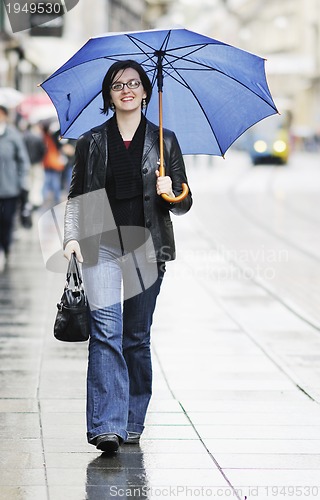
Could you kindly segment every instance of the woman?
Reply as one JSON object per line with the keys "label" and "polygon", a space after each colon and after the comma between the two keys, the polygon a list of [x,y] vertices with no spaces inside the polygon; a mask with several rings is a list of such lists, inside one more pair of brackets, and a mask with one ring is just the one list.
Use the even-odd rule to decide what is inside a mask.
{"label": "woman", "polygon": [[[157,164],[159,157],[159,128],[144,118],[141,110],[150,102],[152,90],[150,80],[141,66],[133,60],[115,62],[107,72],[102,85],[103,112],[114,111],[114,116],[102,125],[84,134],[77,142],[73,172],[65,217],[65,255],[69,260],[73,251],[83,266],[83,273],[90,306],[91,331],[87,383],[87,441],[103,451],[115,452],[123,442],[137,444],[144,427],[144,420],[151,395],[152,375],[150,348],[150,331],[153,313],[165,270],[165,262],[176,258],[170,211],[178,215],[186,213],[192,205],[191,193],[178,204],[165,202],[160,194],[165,193],[174,198],[181,190],[181,183],[187,182],[182,155],[173,131],[164,130],[164,146],[167,175],[160,178]],[[107,192],[107,203],[104,196]]]}

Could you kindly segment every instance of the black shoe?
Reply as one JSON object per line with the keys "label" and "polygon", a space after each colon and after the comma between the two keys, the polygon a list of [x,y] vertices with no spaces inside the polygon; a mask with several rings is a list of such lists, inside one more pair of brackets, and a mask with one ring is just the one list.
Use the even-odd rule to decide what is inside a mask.
{"label": "black shoe", "polygon": [[128,431],[128,435],[127,440],[124,441],[124,444],[139,444],[140,440],[141,434],[136,432]]}
{"label": "black shoe", "polygon": [[115,434],[107,433],[109,434],[103,434],[97,437],[96,440],[96,448],[104,452],[108,452],[110,453],[115,452],[119,449],[120,443],[119,437]]}

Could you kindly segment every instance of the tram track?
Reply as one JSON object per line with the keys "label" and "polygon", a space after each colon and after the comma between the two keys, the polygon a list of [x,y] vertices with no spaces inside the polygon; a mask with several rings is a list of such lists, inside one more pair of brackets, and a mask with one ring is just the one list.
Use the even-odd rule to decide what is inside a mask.
{"label": "tram track", "polygon": [[[280,234],[265,223],[260,218],[255,216],[251,211],[248,211],[240,201],[237,192],[240,186],[248,176],[251,176],[255,171],[250,165],[245,171],[241,173],[232,184],[227,191],[227,195],[230,202],[248,223],[248,220],[252,226],[263,230],[265,234],[267,234],[286,244],[290,248],[298,252],[318,265],[320,264],[320,258],[314,253],[305,249],[301,244],[295,242],[291,238]],[[295,305],[291,303],[265,283],[253,279],[256,284],[267,292],[275,299],[307,324],[320,331],[320,322],[312,318],[302,310]],[[282,206],[285,205],[285,209],[296,217],[297,216],[316,226],[317,222],[313,217],[309,217],[305,214],[299,213],[288,204],[281,202]],[[279,167],[270,167],[269,181],[265,193],[274,203],[274,195],[272,190],[274,179],[274,174]],[[234,265],[240,265],[236,262],[233,262]],[[294,284],[294,278],[291,283]],[[315,231],[318,229],[315,227]]]}
{"label": "tram track", "polygon": [[[238,268],[239,285],[235,285],[240,301],[229,292],[228,284],[220,290],[215,281],[214,264],[208,263],[209,272],[213,270],[213,280],[202,272],[199,276],[199,281],[231,318],[287,377],[306,395],[314,401],[320,402],[317,378],[319,334],[320,328],[320,308],[317,314],[309,314],[315,310],[303,306],[311,300],[313,305],[317,304],[320,296],[319,263],[320,259],[314,253],[286,235],[284,236],[260,218],[262,214],[246,209],[245,203],[255,192],[255,186],[249,185],[249,192],[243,190],[247,181],[251,182],[250,176],[259,176],[258,170],[243,164],[240,169],[238,165],[232,172],[233,179],[221,179],[221,170],[211,171],[210,183],[217,181],[214,194],[210,193],[209,180],[206,185],[200,180],[201,199],[206,201],[200,201],[195,191],[195,198],[199,207],[194,209],[191,214],[194,231],[192,242],[196,256],[198,245],[205,252],[215,252],[231,269]],[[260,243],[264,244],[266,249],[283,246],[290,253],[290,266],[280,262],[276,264],[276,270],[280,272],[278,283],[271,283],[255,275],[245,276],[248,263],[236,258],[245,246],[249,252],[252,244],[253,252],[259,248]],[[264,326],[247,321],[244,310],[240,310],[238,306],[242,300],[249,301],[252,296],[252,307],[254,311],[256,305],[268,308],[268,304],[279,304],[271,307],[286,310],[288,317],[296,318],[296,322],[289,320],[288,327],[278,327],[274,322],[272,329],[274,333],[279,330],[279,345],[275,339],[271,349],[267,336],[260,335]],[[283,203],[283,199],[278,200],[274,194],[274,181],[277,170],[270,166],[270,170],[264,172],[263,177],[259,179],[261,195],[276,205],[281,205],[281,213],[285,210],[287,216],[307,220],[309,229],[316,231],[317,222],[314,217],[300,214]],[[305,350],[301,353],[295,351],[292,345],[288,344],[288,351],[284,354],[280,344],[287,337],[281,335],[291,330],[297,343],[301,342]],[[305,376],[304,367],[304,355],[306,360],[313,357],[312,374]],[[193,263],[190,258],[186,263],[192,273],[196,271],[197,263]],[[246,296],[241,297],[241,287],[246,279],[250,280],[252,287],[245,285],[243,289]],[[285,279],[285,293],[276,285],[281,284],[281,279]],[[295,268],[296,258],[303,264],[301,268]],[[303,286],[297,283],[302,275]],[[210,212],[212,223],[207,220]],[[308,281],[314,278],[314,282]]]}
{"label": "tram track", "polygon": [[[228,192],[228,195],[231,202],[237,209],[241,211],[245,219],[250,221],[255,227],[263,228],[265,232],[273,236],[287,244],[291,247],[305,255],[320,264],[320,258],[311,251],[306,250],[305,248],[288,237],[279,234],[279,232],[272,229],[260,219],[244,208],[243,204],[240,203],[237,194],[237,190],[242,182],[244,181],[243,173],[230,188]],[[314,218],[300,212],[289,204],[282,200],[282,208],[290,212],[295,216],[312,224],[319,224],[320,222]],[[274,202],[274,195],[272,192],[272,187],[273,175],[277,167],[270,167],[270,177],[271,181],[267,187],[265,194]],[[250,167],[247,170],[247,176],[252,175],[253,171]]]}
{"label": "tram track", "polygon": [[[319,263],[319,259],[289,238],[280,235],[266,224],[262,224],[258,216],[243,208],[241,185],[257,171],[247,166],[237,170],[235,178],[225,186],[223,193],[217,192],[213,204],[212,199],[206,197],[206,203],[201,203],[199,210],[194,210],[192,223],[194,229],[193,242],[194,252],[215,252],[231,267],[236,267],[239,271],[238,275],[245,275],[247,263],[237,259],[237,251],[228,251],[232,246],[233,241],[237,242],[242,230],[241,223],[245,227],[249,226],[254,230],[246,243],[249,249],[253,233],[256,239],[254,244],[266,235],[268,245],[272,245],[275,241],[298,254],[313,267]],[[214,284],[215,278],[211,279],[202,272],[198,279],[201,284],[234,322],[292,382],[297,388],[313,401],[320,402],[315,375],[305,378],[300,358],[296,362],[292,362],[292,353],[288,344],[289,351],[287,355],[283,355],[281,344],[281,327],[279,331],[279,346],[275,340],[271,348],[266,337],[261,336],[261,329],[263,325],[250,324],[235,305],[238,299],[228,295],[228,286],[219,293],[219,288]],[[300,340],[307,345],[311,336],[316,343],[320,329],[320,322],[287,296],[282,294],[275,287],[252,274],[249,279],[254,285],[248,295],[253,297],[246,300],[252,301],[252,308],[262,300],[266,307],[270,304],[278,304],[298,319],[296,334]],[[273,195],[273,179],[274,171],[271,167],[264,182],[264,196],[268,196],[272,202],[276,201]],[[212,219],[216,217],[221,202],[224,217],[220,224],[209,225],[203,214],[212,211]],[[227,238],[234,229],[229,224],[235,211],[238,216],[235,225],[238,232],[233,239]],[[186,264],[192,273],[196,271],[198,263],[187,258]],[[295,287],[295,275],[286,277],[288,289]],[[306,292],[302,289],[299,299],[303,300]],[[226,206],[230,208],[230,212],[225,213]],[[206,187],[202,184],[202,189],[206,192]],[[309,331],[307,339],[303,336]],[[287,212],[291,209],[286,207]],[[197,250],[199,244],[201,249]],[[242,242],[247,238],[243,237]]]}

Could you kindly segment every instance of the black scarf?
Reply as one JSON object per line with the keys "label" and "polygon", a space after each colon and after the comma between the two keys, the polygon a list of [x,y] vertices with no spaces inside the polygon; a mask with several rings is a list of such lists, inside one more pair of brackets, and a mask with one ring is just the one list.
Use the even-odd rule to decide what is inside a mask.
{"label": "black scarf", "polygon": [[141,121],[127,150],[118,128],[115,115],[109,120],[108,133],[108,168],[112,172],[114,193],[115,198],[119,200],[130,199],[137,196],[142,195],[143,190],[141,172],[141,164],[143,151],[146,122],[145,116],[141,115]]}

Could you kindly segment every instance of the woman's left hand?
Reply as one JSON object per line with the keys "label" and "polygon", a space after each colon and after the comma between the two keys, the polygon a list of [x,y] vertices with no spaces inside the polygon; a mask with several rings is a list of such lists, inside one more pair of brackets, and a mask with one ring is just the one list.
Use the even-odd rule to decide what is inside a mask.
{"label": "woman's left hand", "polygon": [[172,181],[170,177],[168,176],[160,176],[159,170],[156,170],[156,175],[157,179],[156,184],[157,195],[166,194],[170,197],[175,197],[175,196],[172,190]]}

